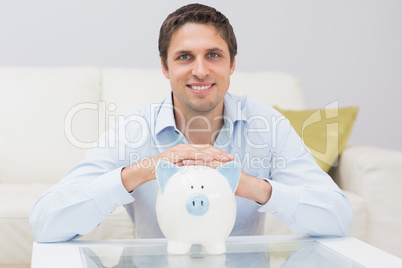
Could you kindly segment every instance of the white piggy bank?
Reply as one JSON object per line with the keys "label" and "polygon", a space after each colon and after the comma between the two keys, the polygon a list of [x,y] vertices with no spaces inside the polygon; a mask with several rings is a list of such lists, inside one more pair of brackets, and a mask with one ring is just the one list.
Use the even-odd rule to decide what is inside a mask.
{"label": "white piggy bank", "polygon": [[188,166],[178,167],[170,162],[160,161],[156,169],[156,177],[160,188],[157,199],[156,206],[157,219],[162,232],[168,240],[168,253],[175,254],[184,254],[188,252],[193,244],[199,244],[203,246],[208,254],[221,254],[226,252],[225,240],[229,235],[234,225],[236,214],[236,201],[234,193],[237,187],[240,176],[240,166],[235,162],[229,162],[216,169],[204,166]]}

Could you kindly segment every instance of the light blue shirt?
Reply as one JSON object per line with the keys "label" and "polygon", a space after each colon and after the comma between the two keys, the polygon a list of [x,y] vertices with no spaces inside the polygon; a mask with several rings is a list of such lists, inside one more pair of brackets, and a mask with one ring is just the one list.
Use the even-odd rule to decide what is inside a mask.
{"label": "light blue shirt", "polygon": [[[275,109],[258,103],[245,96],[240,97],[227,93],[224,98],[224,124],[216,139],[214,146],[233,155],[240,164],[243,171],[255,177],[268,180],[272,187],[272,196],[266,205],[260,205],[253,201],[237,196],[237,215],[235,224],[231,235],[259,235],[264,233],[264,213],[270,213],[283,222],[294,232],[303,234],[344,236],[348,233],[352,223],[352,214],[349,200],[329,176],[321,170],[314,159],[288,121]],[[153,156],[181,143],[188,143],[183,134],[176,128],[171,95],[159,103],[150,104],[129,114],[124,121],[108,131],[86,154],[85,159],[69,171],[62,180],[52,187],[38,199],[33,209],[30,219],[31,228],[36,241],[43,242],[64,241],[77,238],[90,232],[119,206],[124,206],[136,227],[137,237],[142,238],[163,237],[157,222],[155,208],[158,186],[156,181],[145,183],[129,194],[121,182],[121,169],[139,161]]]}

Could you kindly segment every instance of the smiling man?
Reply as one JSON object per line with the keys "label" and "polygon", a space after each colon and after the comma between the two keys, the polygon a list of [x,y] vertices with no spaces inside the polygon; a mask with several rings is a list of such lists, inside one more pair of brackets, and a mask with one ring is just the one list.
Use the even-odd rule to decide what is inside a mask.
{"label": "smiling man", "polygon": [[175,106],[185,114],[188,119],[197,115],[210,115],[214,116],[222,115],[223,111],[223,98],[229,88],[230,76],[233,72],[235,67],[235,62],[231,60],[228,46],[215,27],[207,24],[187,23],[178,29],[172,36],[167,56],[166,65],[162,65],[162,69],[165,76],[170,80],[173,93],[173,99]]}
{"label": "smiling man", "polygon": [[[264,133],[252,130],[264,128],[266,123],[281,116],[278,112],[245,96],[239,97],[228,93],[231,75],[235,69],[235,58],[237,51],[236,39],[231,25],[225,16],[213,8],[198,4],[191,4],[178,9],[167,17],[160,30],[159,47],[163,75],[170,80],[171,93],[156,106],[149,105],[130,114],[144,119],[148,127],[142,128],[135,124],[121,124],[109,130],[102,139],[116,138],[115,147],[89,149],[83,162],[71,169],[62,180],[42,195],[35,205],[30,220],[32,231],[37,241],[46,242],[63,241],[77,238],[90,232],[118,206],[124,205],[135,226],[139,238],[162,237],[156,218],[155,205],[158,186],[155,180],[155,165],[162,159],[177,165],[206,165],[217,167],[226,162],[235,160],[241,163],[242,170],[237,191],[237,218],[231,235],[258,235],[264,232],[264,213],[272,213],[295,232],[313,235],[346,235],[351,227],[352,215],[349,200],[327,174],[321,170],[287,120],[282,120],[276,127],[275,133]],[[147,142],[137,146],[126,144],[126,136],[136,140],[142,135],[147,135]],[[287,162],[281,169],[273,164],[279,156]],[[132,160],[132,154],[142,156],[138,159]]]}

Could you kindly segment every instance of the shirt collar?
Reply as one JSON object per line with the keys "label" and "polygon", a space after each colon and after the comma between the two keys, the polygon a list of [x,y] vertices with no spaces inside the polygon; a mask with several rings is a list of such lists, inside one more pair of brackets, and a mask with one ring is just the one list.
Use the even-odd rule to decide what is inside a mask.
{"label": "shirt collar", "polygon": [[157,135],[163,130],[170,127],[176,130],[175,120],[173,110],[173,106],[172,93],[169,94],[169,95],[165,97],[161,104],[156,111],[154,111],[156,119],[155,126],[155,135]]}
{"label": "shirt collar", "polygon": [[230,93],[227,93],[224,97],[224,112],[225,122],[226,124],[226,119],[230,119],[230,120],[234,125],[236,121],[247,121],[247,115],[243,109],[244,104],[242,98],[238,96],[234,95]]}

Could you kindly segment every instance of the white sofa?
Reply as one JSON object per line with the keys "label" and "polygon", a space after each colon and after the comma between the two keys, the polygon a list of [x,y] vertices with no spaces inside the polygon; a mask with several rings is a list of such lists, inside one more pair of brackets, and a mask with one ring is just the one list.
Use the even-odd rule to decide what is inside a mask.
{"label": "white sofa", "polygon": [[[113,124],[130,109],[143,106],[147,102],[158,101],[170,92],[169,81],[164,78],[160,70],[151,70],[119,68],[74,67],[48,68],[0,67],[0,91],[1,95],[0,116],[1,127],[0,140],[0,267],[29,267],[33,238],[29,230],[28,218],[35,200],[51,185],[58,181],[69,168],[81,160],[86,150],[108,126]],[[348,146],[341,156],[338,166],[331,171],[331,175],[350,198],[354,213],[354,223],[350,235],[358,238],[398,256],[402,257],[402,196],[402,152],[364,146]],[[246,94],[269,105],[276,105],[284,109],[304,109],[305,105],[299,81],[288,74],[270,72],[244,73],[236,71],[232,77],[230,91],[241,95]],[[119,208],[95,230],[82,239],[118,239],[135,237],[135,230],[123,208]],[[286,227],[271,216],[267,214],[266,229],[267,234],[278,234],[289,233]]]}

